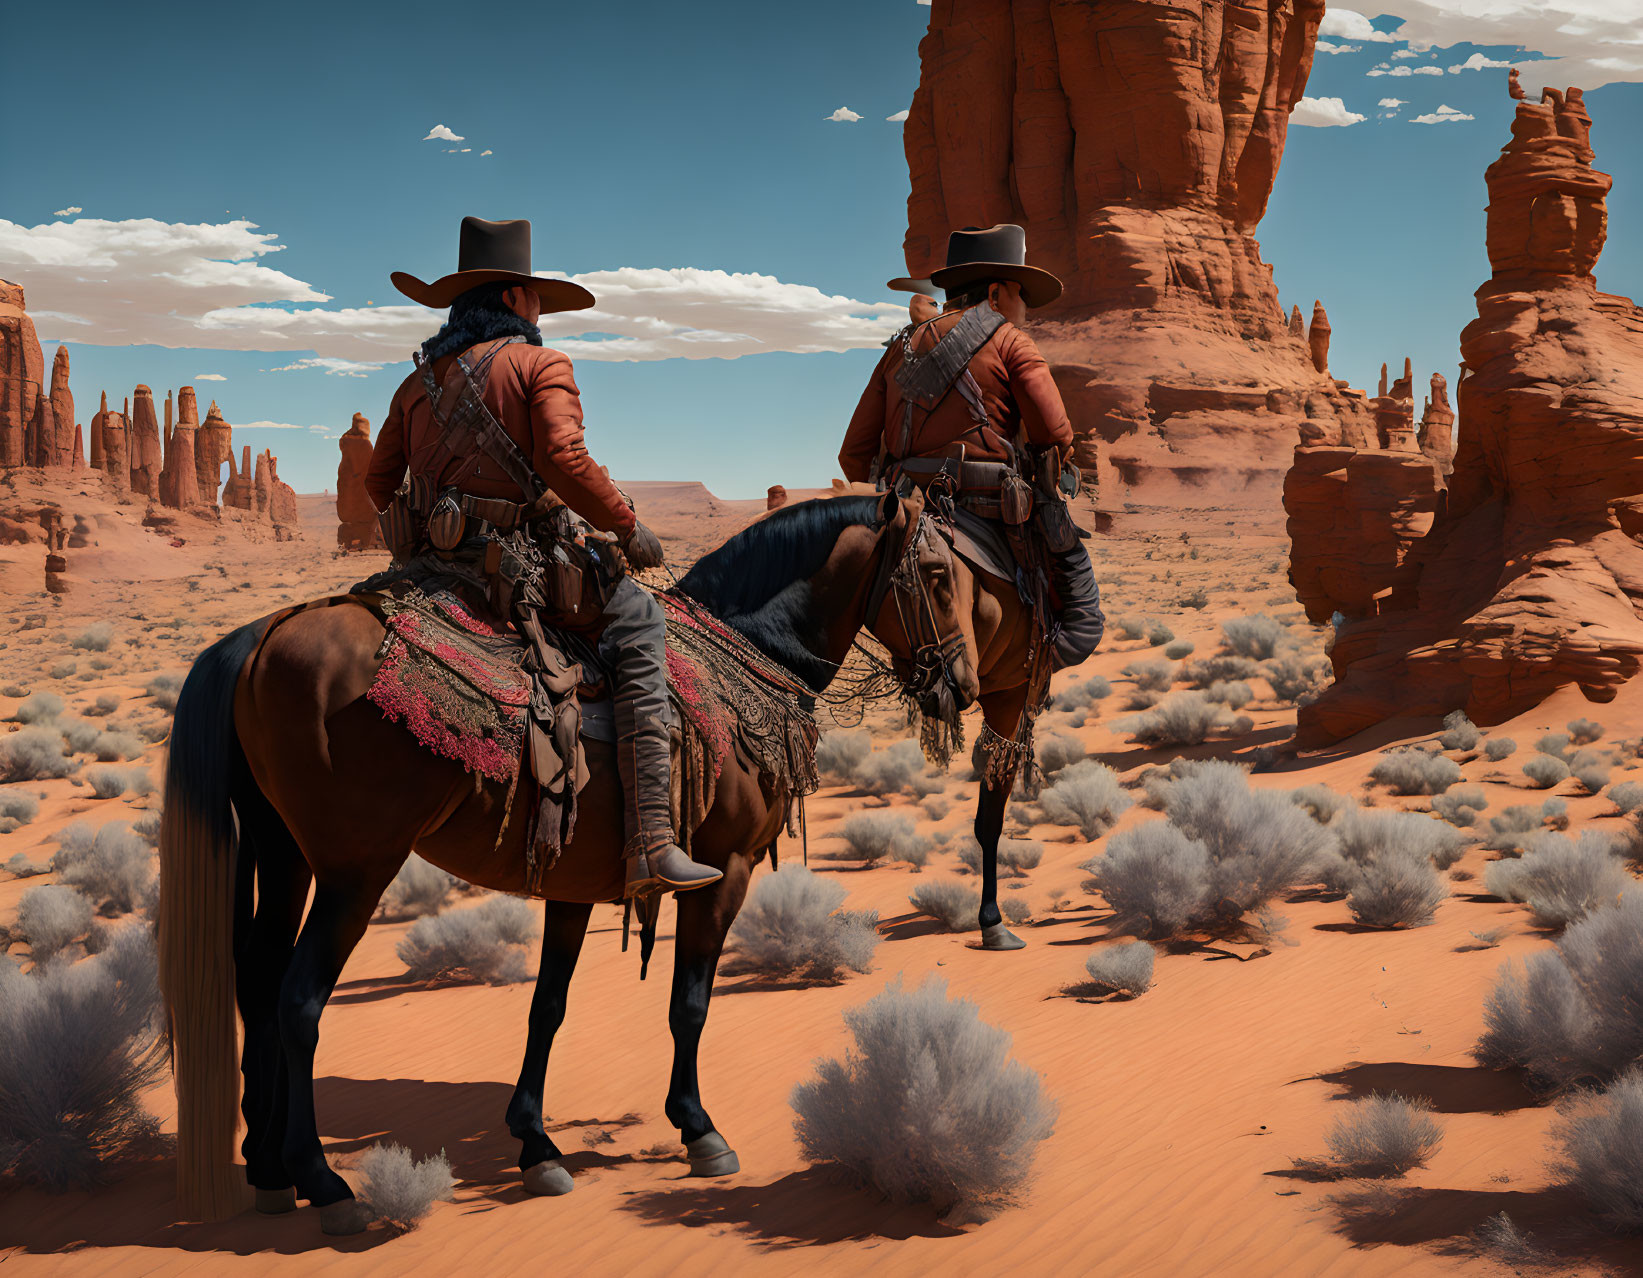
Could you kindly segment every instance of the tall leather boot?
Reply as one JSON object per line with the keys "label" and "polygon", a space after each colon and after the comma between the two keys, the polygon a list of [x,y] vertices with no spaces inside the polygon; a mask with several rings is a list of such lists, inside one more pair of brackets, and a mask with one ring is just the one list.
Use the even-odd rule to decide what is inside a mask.
{"label": "tall leather boot", "polygon": [[618,584],[603,612],[605,624],[599,643],[611,676],[617,739],[617,760],[624,791],[626,897],[661,891],[680,891],[709,886],[722,878],[722,872],[691,860],[675,843],[671,822],[669,711],[666,673],[664,617],[653,597],[628,578]]}

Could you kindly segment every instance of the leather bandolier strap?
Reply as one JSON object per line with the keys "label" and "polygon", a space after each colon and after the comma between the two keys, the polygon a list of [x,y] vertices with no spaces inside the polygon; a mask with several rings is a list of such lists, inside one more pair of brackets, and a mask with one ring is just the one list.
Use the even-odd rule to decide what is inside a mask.
{"label": "leather bandolier strap", "polygon": [[903,360],[893,376],[905,399],[901,435],[894,453],[897,460],[907,456],[912,444],[913,411],[916,406],[927,412],[935,408],[956,385],[979,425],[987,425],[988,418],[977,387],[967,368],[971,360],[1005,322],[1005,317],[990,305],[977,305],[965,310],[959,320],[930,350],[916,354],[911,348],[913,329],[909,329],[903,341]]}

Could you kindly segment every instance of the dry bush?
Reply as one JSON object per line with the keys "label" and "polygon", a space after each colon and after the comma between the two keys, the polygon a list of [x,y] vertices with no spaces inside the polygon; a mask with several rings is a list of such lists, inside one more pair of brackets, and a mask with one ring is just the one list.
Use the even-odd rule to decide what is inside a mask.
{"label": "dry bush", "polygon": [[1210,855],[1202,843],[1187,836],[1168,821],[1150,821],[1132,828],[1108,841],[1104,854],[1081,863],[1114,911],[1113,929],[1142,938],[1167,939],[1196,927],[1209,908]]}
{"label": "dry bush", "polygon": [[41,691],[28,696],[17,708],[11,717],[13,721],[29,724],[44,723],[54,720],[64,711],[65,703],[63,697],[48,691]]}
{"label": "dry bush", "polygon": [[1553,1169],[1562,1184],[1580,1194],[1595,1213],[1617,1229],[1629,1233],[1643,1232],[1643,1071],[1633,1068],[1624,1073],[1603,1093],[1585,1093],[1566,1106],[1551,1134],[1562,1147],[1562,1157]]}
{"label": "dry bush", "polygon": [[1088,753],[1079,738],[1067,734],[1051,732],[1039,736],[1036,745],[1039,768],[1046,777],[1053,777],[1069,766],[1085,759]]}
{"label": "dry bush", "polygon": [[1426,1165],[1442,1144],[1443,1130],[1432,1116],[1430,1104],[1421,1098],[1411,1100],[1394,1093],[1387,1095],[1375,1094],[1351,1103],[1350,1111],[1337,1120],[1325,1137],[1335,1165],[1345,1174],[1361,1177],[1399,1177],[1416,1168]]}
{"label": "dry bush", "polygon": [[527,902],[516,897],[496,896],[475,907],[422,918],[416,921],[396,947],[396,955],[407,965],[408,975],[417,980],[471,980],[497,985],[530,979],[526,949],[540,931],[535,912]]}
{"label": "dry bush", "polygon": [[[998,843],[995,861],[1000,878],[1025,877],[1027,871],[1034,869],[1042,862],[1043,845],[1037,841],[1001,838]],[[973,874],[981,874],[982,850],[978,841],[972,836],[965,836],[958,844],[955,850],[962,865]]]}
{"label": "dry bush", "polygon": [[839,980],[844,971],[867,972],[880,939],[877,929],[878,913],[841,910],[848,892],[839,884],[799,866],[789,866],[759,880],[733,925],[728,936],[732,957],[723,969],[726,973],[755,972],[766,975],[824,981]]}
{"label": "dry bush", "polygon": [[1131,679],[1136,687],[1141,690],[1163,692],[1168,690],[1174,681],[1176,668],[1172,663],[1161,660],[1150,660],[1129,663],[1119,672],[1125,677]]}
{"label": "dry bush", "polygon": [[1512,738],[1492,737],[1484,742],[1484,755],[1489,761],[1500,762],[1515,752],[1518,744]]}
{"label": "dry bush", "polygon": [[70,640],[71,649],[99,652],[107,651],[113,639],[114,631],[111,623],[101,622],[90,626]]}
{"label": "dry bush", "polygon": [[138,759],[142,755],[145,743],[130,731],[110,729],[97,734],[89,748],[98,762],[105,763]]}
{"label": "dry bush", "polygon": [[1437,870],[1447,870],[1465,853],[1465,839],[1453,828],[1423,813],[1389,812],[1351,812],[1334,827],[1342,855],[1360,865],[1367,865],[1380,855],[1391,850],[1407,851],[1429,860]]}
{"label": "dry bush", "polygon": [[70,944],[88,937],[95,925],[93,902],[69,886],[57,883],[27,889],[21,897],[17,918],[10,931],[11,938],[28,944],[32,961],[37,965],[42,964]]}
{"label": "dry bush", "polygon": [[1253,690],[1248,683],[1241,680],[1213,682],[1204,693],[1206,700],[1226,706],[1229,710],[1237,711],[1254,699]]}
{"label": "dry bush", "polygon": [[1153,977],[1156,952],[1151,944],[1143,940],[1108,945],[1096,951],[1086,959],[1085,969],[1091,984],[1100,992],[1135,997],[1149,990]]}
{"label": "dry bush", "polygon": [[1609,783],[1611,774],[1608,762],[1594,751],[1580,750],[1568,761],[1569,771],[1585,788],[1589,794],[1597,794]]}
{"label": "dry bush", "polygon": [[70,660],[54,664],[49,671],[49,676],[55,680],[63,680],[75,675],[77,668],[77,662]]}
{"label": "dry bush", "polygon": [[1174,632],[1168,625],[1158,619],[1149,619],[1146,626],[1145,638],[1149,645],[1156,646],[1167,644],[1174,639]]}
{"label": "dry bush", "polygon": [[378,909],[386,921],[401,921],[436,914],[443,908],[460,882],[456,877],[431,864],[413,852],[384,891]]}
{"label": "dry bush", "polygon": [[52,1190],[91,1185],[105,1178],[110,1164],[132,1145],[152,1138],[158,1125],[141,1104],[142,1092],[162,1075],[167,1063],[153,938],[149,928],[119,928],[105,951],[79,964],[51,963],[26,976],[11,962],[0,957],[0,1109],[0,1173],[10,1168],[20,1180]]}
{"label": "dry bush", "polygon": [[1129,734],[1134,741],[1145,744],[1162,745],[1201,745],[1212,733],[1229,731],[1233,726],[1233,718],[1224,707],[1206,700],[1200,692],[1184,692],[1175,694],[1140,714],[1118,722],[1113,727]]}
{"label": "dry bush", "polygon": [[1340,811],[1352,809],[1353,805],[1351,798],[1337,794],[1325,784],[1317,783],[1298,788],[1289,793],[1290,800],[1305,811],[1321,825],[1328,825]]}
{"label": "dry bush", "polygon": [[1039,804],[1044,819],[1051,824],[1076,826],[1085,841],[1093,841],[1113,826],[1121,814],[1133,804],[1123,789],[1115,772],[1105,765],[1086,759],[1063,770],[1054,783],[1040,793]]}
{"label": "dry bush", "polygon": [[[0,868],[18,879],[40,876],[51,872],[51,866],[49,862],[37,864],[33,862],[22,852],[16,852]],[[0,928],[0,948],[3,948],[4,931]]]}
{"label": "dry bush", "polygon": [[1608,791],[1608,796],[1621,814],[1629,814],[1643,807],[1643,784],[1635,781],[1624,781],[1611,786]]}
{"label": "dry bush", "polygon": [[39,808],[38,800],[31,795],[18,790],[0,790],[0,819],[9,820],[17,823],[12,828],[28,823],[37,815]]}
{"label": "dry bush", "polygon": [[168,713],[174,712],[179,698],[185,675],[178,672],[162,672],[151,677],[145,685],[145,690],[155,705]]}
{"label": "dry bush", "polygon": [[1179,677],[1197,688],[1204,689],[1218,682],[1241,680],[1246,681],[1261,675],[1261,668],[1259,664],[1245,657],[1223,654],[1218,654],[1183,664]]}
{"label": "dry bush", "polygon": [[1148,710],[1157,704],[1163,698],[1161,693],[1136,689],[1132,689],[1124,698],[1122,708],[1129,711],[1143,711]]}
{"label": "dry bush", "polygon": [[83,718],[57,720],[54,725],[60,732],[70,752],[78,754],[91,752],[106,729]]}
{"label": "dry bush", "polygon": [[1511,805],[1490,820],[1488,833],[1484,841],[1484,847],[1490,851],[1513,852],[1525,846],[1528,834],[1541,828],[1546,813],[1545,806],[1549,806],[1552,800],[1548,800],[1546,805]]}
{"label": "dry bush", "polygon": [[66,842],[59,838],[59,849],[52,862],[60,883],[76,888],[104,914],[125,914],[150,902],[157,888],[152,849],[126,823],[109,823],[100,828],[87,846],[78,841]]}
{"label": "dry bush", "polygon": [[419,1161],[404,1147],[396,1144],[382,1145],[378,1143],[369,1147],[361,1157],[359,1167],[362,1180],[360,1197],[376,1218],[385,1222],[396,1232],[403,1233],[415,1228],[426,1216],[435,1201],[448,1201],[453,1197],[455,1182],[450,1164],[443,1151]]}
{"label": "dry bush", "polygon": [[125,793],[129,785],[127,769],[105,766],[96,766],[86,770],[83,777],[97,799],[117,798]]}
{"label": "dry bush", "polygon": [[1478,816],[1488,805],[1488,797],[1480,785],[1457,785],[1432,798],[1432,811],[1455,827],[1468,828],[1474,825]]}
{"label": "dry bush", "polygon": [[121,698],[117,695],[109,693],[104,693],[97,696],[92,707],[87,713],[100,717],[105,717],[117,710],[121,703]]}
{"label": "dry bush", "polygon": [[956,879],[940,879],[920,884],[908,898],[915,911],[938,921],[948,930],[954,932],[967,932],[979,929],[980,894]]}
{"label": "dry bush", "polygon": [[815,759],[819,775],[826,780],[842,784],[854,781],[856,770],[872,752],[872,739],[870,733],[863,731],[834,730],[821,735],[816,747]]}
{"label": "dry bush", "polygon": [[1229,618],[1222,625],[1222,647],[1227,652],[1253,660],[1267,660],[1276,656],[1281,649],[1294,643],[1286,627],[1275,619],[1265,614],[1256,614],[1248,616]]}
{"label": "dry bush", "polygon": [[1007,922],[1013,924],[1024,924],[1030,921],[1032,917],[1031,907],[1020,896],[1007,896],[1000,899],[999,903],[1002,915]]}
{"label": "dry bush", "polygon": [[1125,615],[1107,619],[1107,630],[1119,639],[1129,641],[1140,640],[1145,636],[1147,625],[1146,619]]}
{"label": "dry bush", "polygon": [[157,811],[150,811],[133,822],[131,826],[133,832],[143,839],[152,847],[158,846],[162,817],[161,813]]}
{"label": "dry bush", "polygon": [[64,753],[64,742],[60,733],[50,727],[35,725],[0,738],[0,781],[11,782],[52,779],[67,776],[77,770],[79,764]]}
{"label": "dry bush", "polygon": [[1548,732],[1536,740],[1533,749],[1537,753],[1565,761],[1572,742],[1571,738],[1567,733]]}
{"label": "dry bush", "polygon": [[796,1135],[807,1159],[840,1165],[890,1199],[994,1211],[1017,1200],[1028,1179],[1037,1148],[1053,1131],[1058,1107],[1045,1095],[1040,1076],[1009,1057],[1009,1034],[980,1020],[973,1002],[948,997],[945,982],[931,978],[910,992],[898,981],[865,1004],[844,1013],[855,1043],[842,1059],[819,1060],[816,1076],[792,1092]]}
{"label": "dry bush", "polygon": [[924,774],[926,763],[921,747],[916,741],[905,739],[894,743],[884,750],[873,752],[856,767],[855,779],[859,787],[868,793],[883,796],[893,795],[909,788],[914,780]]}
{"label": "dry bush", "polygon": [[1546,928],[1562,928],[1615,901],[1634,882],[1616,852],[1614,841],[1607,833],[1587,829],[1576,840],[1551,832],[1536,833],[1521,858],[1495,861],[1486,867],[1484,885],[1489,894],[1528,905],[1535,923]]}
{"label": "dry bush", "polygon": [[1599,909],[1569,926],[1551,949],[1530,955],[1522,967],[1507,962],[1484,1006],[1485,1031],[1472,1053],[1481,1065],[1491,1068],[1523,1067],[1539,1085],[1560,1089],[1588,1079],[1609,1079],[1643,1060],[1643,944],[1643,890],[1624,893],[1618,904]]}
{"label": "dry bush", "polygon": [[927,817],[932,821],[938,822],[944,819],[952,810],[953,805],[952,800],[942,794],[931,794],[921,800],[920,807]]}
{"label": "dry bush", "polygon": [[1177,640],[1166,645],[1164,649],[1164,657],[1174,661],[1180,661],[1191,655],[1195,649],[1195,645],[1191,641]]}
{"label": "dry bush", "polygon": [[859,812],[848,818],[839,829],[838,834],[848,848],[848,853],[831,859],[854,859],[872,865],[886,859],[901,861],[920,867],[926,863],[932,847],[931,840],[917,834],[912,819],[887,812]]}
{"label": "dry bush", "polygon": [[1444,750],[1467,751],[1475,749],[1481,737],[1480,732],[1469,719],[1464,710],[1457,710],[1446,715],[1443,721],[1444,731],[1439,737],[1439,743]]}
{"label": "dry bush", "polygon": [[1407,748],[1394,750],[1384,754],[1371,770],[1372,780],[1389,788],[1397,795],[1425,795],[1442,794],[1449,786],[1461,781],[1461,771],[1455,762],[1439,754],[1433,754],[1417,749]]}
{"label": "dry bush", "polygon": [[1572,743],[1577,746],[1588,745],[1600,739],[1604,735],[1604,725],[1582,717],[1571,721],[1566,726]]}
{"label": "dry bush", "polygon": [[1330,683],[1332,676],[1332,666],[1326,658],[1305,658],[1291,651],[1263,664],[1260,670],[1272,688],[1275,700],[1280,703],[1302,705],[1314,700]]}
{"label": "dry bush", "polygon": [[1522,766],[1521,770],[1536,789],[1550,789],[1569,777],[1570,769],[1564,761],[1551,755],[1537,753],[1529,758]]}
{"label": "dry bush", "polygon": [[1079,710],[1091,708],[1110,695],[1112,690],[1110,681],[1100,675],[1069,685],[1053,697],[1054,709],[1065,711]]}
{"label": "dry bush", "polygon": [[1448,897],[1448,891],[1429,859],[1407,850],[1399,849],[1385,852],[1360,868],[1347,896],[1348,910],[1360,925],[1377,928],[1418,927],[1430,924],[1434,920],[1436,908]]}

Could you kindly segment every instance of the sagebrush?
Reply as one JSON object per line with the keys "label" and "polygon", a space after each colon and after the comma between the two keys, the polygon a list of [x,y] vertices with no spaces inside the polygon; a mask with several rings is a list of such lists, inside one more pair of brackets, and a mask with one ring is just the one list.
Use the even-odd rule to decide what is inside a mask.
{"label": "sagebrush", "polygon": [[428,1213],[435,1201],[449,1201],[454,1195],[455,1182],[450,1164],[443,1151],[417,1161],[404,1146],[374,1144],[360,1157],[359,1168],[362,1179],[360,1197],[375,1217],[401,1233],[415,1228]]}
{"label": "sagebrush", "polygon": [[406,964],[410,977],[420,980],[470,980],[493,984],[514,983],[530,979],[526,948],[541,931],[535,912],[527,902],[516,897],[496,896],[475,907],[419,918],[396,946],[396,955]]}
{"label": "sagebrush", "polygon": [[798,866],[787,866],[759,880],[733,924],[727,941],[732,956],[723,969],[726,973],[757,972],[766,975],[828,981],[839,979],[845,971],[868,972],[879,941],[876,912],[842,910],[848,892],[839,883]]}

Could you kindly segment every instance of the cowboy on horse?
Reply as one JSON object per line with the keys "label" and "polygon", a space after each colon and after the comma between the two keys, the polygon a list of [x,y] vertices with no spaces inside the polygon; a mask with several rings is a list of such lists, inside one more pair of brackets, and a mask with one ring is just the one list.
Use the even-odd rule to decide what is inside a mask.
{"label": "cowboy on horse", "polygon": [[[432,552],[482,561],[489,575],[508,569],[498,536],[524,529],[546,558],[535,589],[514,593],[527,609],[523,630],[567,629],[596,642],[611,682],[624,801],[626,895],[705,888],[722,878],[720,872],[695,862],[677,845],[671,819],[669,713],[663,610],[626,570],[661,566],[662,546],[585,447],[581,404],[570,358],[544,346],[536,321],[543,314],[589,308],[595,298],[577,283],[531,274],[530,222],[463,218],[457,271],[427,283],[400,271],[390,277],[398,291],[425,306],[450,309],[447,321],[417,354],[417,367],[397,389],[376,443],[365,483],[397,561]],[[572,524],[571,514],[611,540],[603,543]]]}

